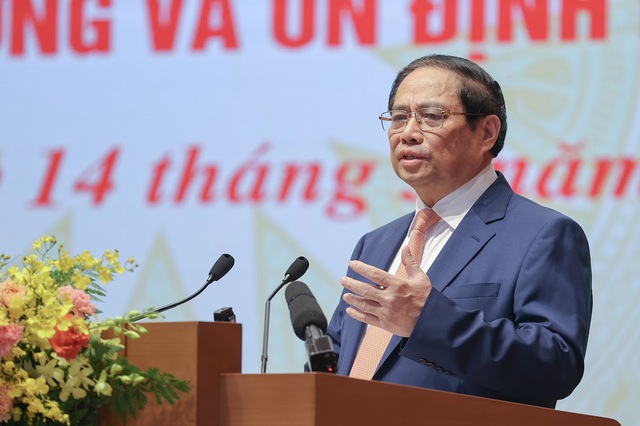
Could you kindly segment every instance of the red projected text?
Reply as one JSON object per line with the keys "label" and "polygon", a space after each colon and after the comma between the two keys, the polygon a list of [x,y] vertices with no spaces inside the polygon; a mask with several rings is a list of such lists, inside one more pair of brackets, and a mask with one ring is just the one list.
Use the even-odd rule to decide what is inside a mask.
{"label": "red projected text", "polygon": [[[114,146],[94,158],[90,164],[80,164],[66,160],[71,153],[63,147],[45,152],[40,183],[33,191],[31,206],[38,208],[59,208],[61,199],[67,202],[71,196],[86,199],[89,204],[98,207],[110,202],[122,188],[132,188],[131,176],[137,176],[139,200],[150,206],[212,205],[219,203],[239,206],[284,205],[292,203],[321,207],[328,218],[335,220],[353,220],[367,213],[369,202],[364,194],[371,194],[369,186],[376,172],[390,168],[386,161],[347,159],[334,166],[328,164],[326,160],[292,160],[276,161],[267,159],[273,146],[266,142],[258,146],[239,162],[210,158],[201,145],[187,146],[176,151],[166,152],[150,163],[147,170],[120,170],[125,156],[124,148]],[[538,164],[528,157],[497,158],[494,162],[496,168],[504,173],[515,191],[525,196],[547,200],[596,200],[608,197],[619,199],[637,195],[640,184],[640,159],[630,156],[585,157],[586,141],[574,144],[558,143],[558,154]],[[409,189],[400,189],[397,198],[407,203],[408,209],[415,201],[415,193]]]}
{"label": "red projected text", "polygon": [[[31,36],[42,53],[46,55],[57,54],[59,47],[60,31],[58,18],[60,5],[58,0],[35,1],[31,0],[14,0],[12,4],[10,24],[11,26],[10,53],[17,56],[25,54],[25,41],[27,37]],[[103,53],[110,51],[111,23],[109,19],[92,17],[86,12],[89,6],[102,11],[107,10],[111,7],[111,0],[72,0],[63,3],[68,4],[67,12],[69,17],[69,46],[75,53],[84,54],[91,52]]]}
{"label": "red projected text", "polygon": [[[280,205],[291,202],[301,202],[308,205],[323,204],[325,215],[334,220],[353,220],[366,212],[367,202],[359,191],[368,184],[376,168],[375,162],[360,160],[344,160],[334,171],[321,161],[272,163],[263,158],[271,148],[270,144],[262,143],[244,162],[234,166],[223,167],[205,158],[201,146],[186,147],[185,159],[177,159],[175,153],[168,153],[154,163],[149,171],[148,188],[140,190],[140,195],[149,206],[170,205],[178,206],[191,202],[206,205],[221,202],[236,205],[255,205],[273,203]],[[65,164],[67,152],[63,147],[46,152],[42,179],[31,205],[37,208],[56,208],[58,199],[68,199],[70,195],[87,198],[92,205],[100,206],[108,202],[120,186],[131,184],[122,180],[122,176],[132,176],[134,172],[116,174],[117,166],[124,154],[119,146],[109,150],[89,165]],[[64,167],[78,167],[71,182],[62,181]]]}
{"label": "red projected text", "polygon": [[[194,51],[235,51],[252,42],[250,37],[271,39],[274,47],[297,49],[321,45],[332,48],[352,44],[365,48],[383,46],[382,34],[392,33],[392,29],[400,25],[410,28],[407,44],[420,46],[433,45],[467,40],[473,48],[485,42],[504,44],[525,39],[534,43],[567,43],[580,40],[602,41],[608,37],[609,2],[601,0],[406,0],[392,3],[404,14],[403,19],[385,20],[381,12],[382,0],[270,0],[263,17],[267,34],[256,31],[243,31],[241,23],[256,17],[250,6],[237,0],[147,0],[118,5],[114,0],[15,0],[0,5],[0,40],[0,50],[7,49],[9,56],[22,57],[30,50],[46,55],[54,55],[65,49],[80,55],[110,53],[114,48],[111,40],[122,15],[138,8],[143,20],[139,25],[147,31],[132,31],[128,37],[146,37],[148,47],[156,52]],[[483,53],[471,52],[472,59],[483,59]],[[188,43],[179,43],[186,36]]]}
{"label": "red projected text", "polygon": [[[211,39],[220,39],[226,49],[235,49],[239,47],[231,4],[231,0],[203,0],[200,5],[197,24],[193,32],[193,40],[191,46],[193,50],[203,50]],[[153,48],[158,51],[170,51],[174,49],[178,25],[181,21],[184,0],[161,1],[157,0],[147,0],[149,24],[152,36]]]}
{"label": "red projected text", "polygon": [[[95,164],[90,166],[86,170],[82,172],[73,185],[74,190],[79,193],[85,192],[89,194],[94,204],[98,205],[102,203],[108,194],[113,188],[113,169],[119,155],[119,148],[114,148]],[[59,176],[62,161],[64,157],[65,151],[61,149],[57,149],[48,153],[48,160],[42,184],[34,202],[38,206],[51,206],[55,203],[52,198],[52,193]]]}

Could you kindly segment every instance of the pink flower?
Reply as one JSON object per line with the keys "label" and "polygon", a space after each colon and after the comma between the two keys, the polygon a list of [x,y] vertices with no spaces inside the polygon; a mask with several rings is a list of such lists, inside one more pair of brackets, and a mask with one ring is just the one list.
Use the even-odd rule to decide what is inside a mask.
{"label": "pink flower", "polygon": [[90,335],[82,333],[72,326],[70,326],[67,330],[62,331],[55,327],[56,334],[51,338],[49,340],[55,352],[61,357],[69,361],[75,358],[82,349],[88,347],[90,339]]}
{"label": "pink flower", "polygon": [[0,326],[0,357],[4,357],[9,354],[14,347],[22,340],[24,329],[24,325],[12,324]]}
{"label": "pink flower", "polygon": [[92,315],[94,314],[96,309],[94,304],[90,302],[90,297],[87,293],[82,290],[75,289],[71,286],[65,286],[61,287],[59,291],[60,295],[67,295],[73,303],[74,307],[73,311],[77,316]]}
{"label": "pink flower", "polygon": [[17,284],[12,281],[8,280],[0,283],[0,301],[3,305],[8,307],[11,301],[15,296],[19,296],[26,297],[27,293],[26,287]]}
{"label": "pink flower", "polygon": [[8,396],[8,392],[6,386],[0,386],[0,422],[9,422],[11,419],[12,399]]}

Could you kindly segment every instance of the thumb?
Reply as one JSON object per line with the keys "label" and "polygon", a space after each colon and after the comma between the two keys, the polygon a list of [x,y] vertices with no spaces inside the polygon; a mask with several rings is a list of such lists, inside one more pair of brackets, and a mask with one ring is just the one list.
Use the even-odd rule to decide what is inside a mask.
{"label": "thumb", "polygon": [[418,274],[424,274],[416,260],[413,255],[412,255],[408,245],[402,249],[401,256],[401,261],[405,268],[405,270],[409,278],[410,278]]}

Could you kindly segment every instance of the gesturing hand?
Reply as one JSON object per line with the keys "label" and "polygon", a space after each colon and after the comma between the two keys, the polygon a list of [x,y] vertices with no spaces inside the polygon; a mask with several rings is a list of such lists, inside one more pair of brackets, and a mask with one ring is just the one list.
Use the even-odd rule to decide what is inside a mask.
{"label": "gesturing hand", "polygon": [[401,253],[401,260],[406,270],[407,278],[400,277],[359,261],[352,261],[348,264],[352,270],[369,279],[379,287],[348,277],[343,277],[340,281],[342,286],[353,293],[346,292],[342,299],[350,305],[346,310],[347,314],[355,319],[378,327],[400,336],[407,337],[411,334],[432,287],[429,277],[422,271],[411,254],[408,247],[404,247]]}

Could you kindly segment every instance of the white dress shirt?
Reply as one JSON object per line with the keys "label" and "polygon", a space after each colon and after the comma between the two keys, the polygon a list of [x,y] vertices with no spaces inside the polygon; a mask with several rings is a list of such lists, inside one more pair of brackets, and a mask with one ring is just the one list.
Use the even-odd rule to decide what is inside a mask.
{"label": "white dress shirt", "polygon": [[[425,243],[421,265],[421,269],[426,272],[432,264],[450,237],[473,205],[497,178],[493,164],[489,164],[486,168],[468,182],[447,195],[436,203],[432,208],[442,219],[425,233]],[[413,220],[407,234],[388,271],[390,273],[396,274],[401,262],[401,251],[408,242],[413,224]],[[416,203],[416,212],[429,207],[417,196]]]}

